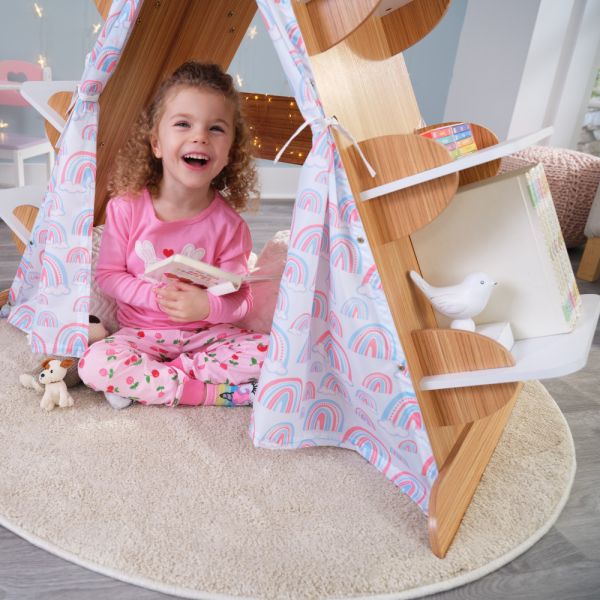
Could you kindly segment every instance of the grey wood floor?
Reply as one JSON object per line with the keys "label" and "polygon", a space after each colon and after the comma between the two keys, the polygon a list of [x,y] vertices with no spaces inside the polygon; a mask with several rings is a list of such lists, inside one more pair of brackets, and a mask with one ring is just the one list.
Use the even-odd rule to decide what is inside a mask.
{"label": "grey wood floor", "polygon": [[[571,496],[557,522],[545,536],[527,552],[502,568],[477,581],[459,588],[432,596],[436,600],[503,600],[507,598],[534,600],[600,600],[600,333],[597,329],[591,354],[586,368],[570,376],[544,382],[564,413],[572,432],[576,447],[578,467]],[[5,529],[0,528],[0,600],[58,599],[63,600],[96,600],[110,598],[114,600],[155,600],[172,597],[114,580],[75,565],[37,548]],[[291,216],[291,203],[266,201],[258,213],[249,217],[257,251],[276,230],[289,228]],[[0,222],[0,289],[8,288],[17,265],[18,257],[11,244],[6,226]],[[600,281],[593,284],[579,282],[582,293],[600,294]],[[580,258],[581,249],[570,252],[575,268]]]}

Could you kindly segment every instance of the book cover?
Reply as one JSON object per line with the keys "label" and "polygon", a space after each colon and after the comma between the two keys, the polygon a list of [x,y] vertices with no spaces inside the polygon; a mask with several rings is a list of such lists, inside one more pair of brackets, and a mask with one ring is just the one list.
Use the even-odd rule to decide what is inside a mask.
{"label": "book cover", "polygon": [[238,290],[245,278],[241,275],[229,272],[204,262],[179,254],[175,254],[163,260],[150,265],[145,270],[145,276],[160,282],[167,282],[175,280],[200,286],[205,288],[214,295],[222,295],[234,292]]}

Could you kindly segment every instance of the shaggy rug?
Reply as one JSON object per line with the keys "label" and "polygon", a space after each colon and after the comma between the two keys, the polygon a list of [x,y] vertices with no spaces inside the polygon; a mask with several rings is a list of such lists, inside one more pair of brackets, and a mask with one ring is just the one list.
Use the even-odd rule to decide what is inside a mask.
{"label": "shaggy rug", "polygon": [[535,543],[553,524],[567,499],[575,471],[574,446],[566,421],[544,387],[535,382],[527,383],[446,559],[439,560],[430,552],[427,539],[427,520],[418,508],[355,452],[333,448],[277,451],[254,449],[247,434],[251,408],[169,408],[135,406],[122,411],[112,410],[100,395],[81,387],[74,389],[75,407],[47,413],[39,408],[40,394],[20,387],[17,375],[35,364],[21,333],[0,321],[0,382],[0,524],[45,550],[100,573],[141,586],[189,598],[325,599],[359,597],[413,598],[455,587],[476,579],[504,565]]}

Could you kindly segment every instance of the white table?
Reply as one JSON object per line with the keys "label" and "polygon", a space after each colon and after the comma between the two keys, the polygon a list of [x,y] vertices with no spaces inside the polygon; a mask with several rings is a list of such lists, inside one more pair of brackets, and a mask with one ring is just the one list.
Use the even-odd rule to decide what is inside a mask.
{"label": "white table", "polygon": [[14,168],[14,176],[12,184],[16,187],[21,187],[25,185],[24,168],[24,160],[36,156],[47,154],[48,178],[50,177],[54,161],[54,150],[48,139],[27,136],[15,133],[4,132],[0,132],[0,159],[7,159],[13,162]]}

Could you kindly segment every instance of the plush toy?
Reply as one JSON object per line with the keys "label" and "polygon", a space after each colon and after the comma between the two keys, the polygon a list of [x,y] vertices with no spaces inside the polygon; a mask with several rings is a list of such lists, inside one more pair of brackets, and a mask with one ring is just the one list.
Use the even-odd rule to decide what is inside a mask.
{"label": "plush toy", "polygon": [[[108,336],[108,332],[97,317],[90,315],[89,320],[89,343],[91,344]],[[46,367],[41,367],[32,372],[21,374],[19,378],[21,383],[24,387],[38,391],[42,391],[41,387],[38,383],[39,377],[42,371]],[[74,387],[82,382],[78,373],[78,359],[70,359],[71,363],[66,369],[66,373],[63,380],[67,388]],[[46,359],[57,359],[62,360],[62,357],[46,357]]]}
{"label": "plush toy", "polygon": [[67,388],[64,379],[67,373],[67,369],[76,361],[73,359],[47,359],[42,364],[43,369],[39,375],[38,381],[45,386],[44,393],[40,403],[40,407],[48,411],[52,411],[56,405],[62,408],[73,406],[74,401]]}

